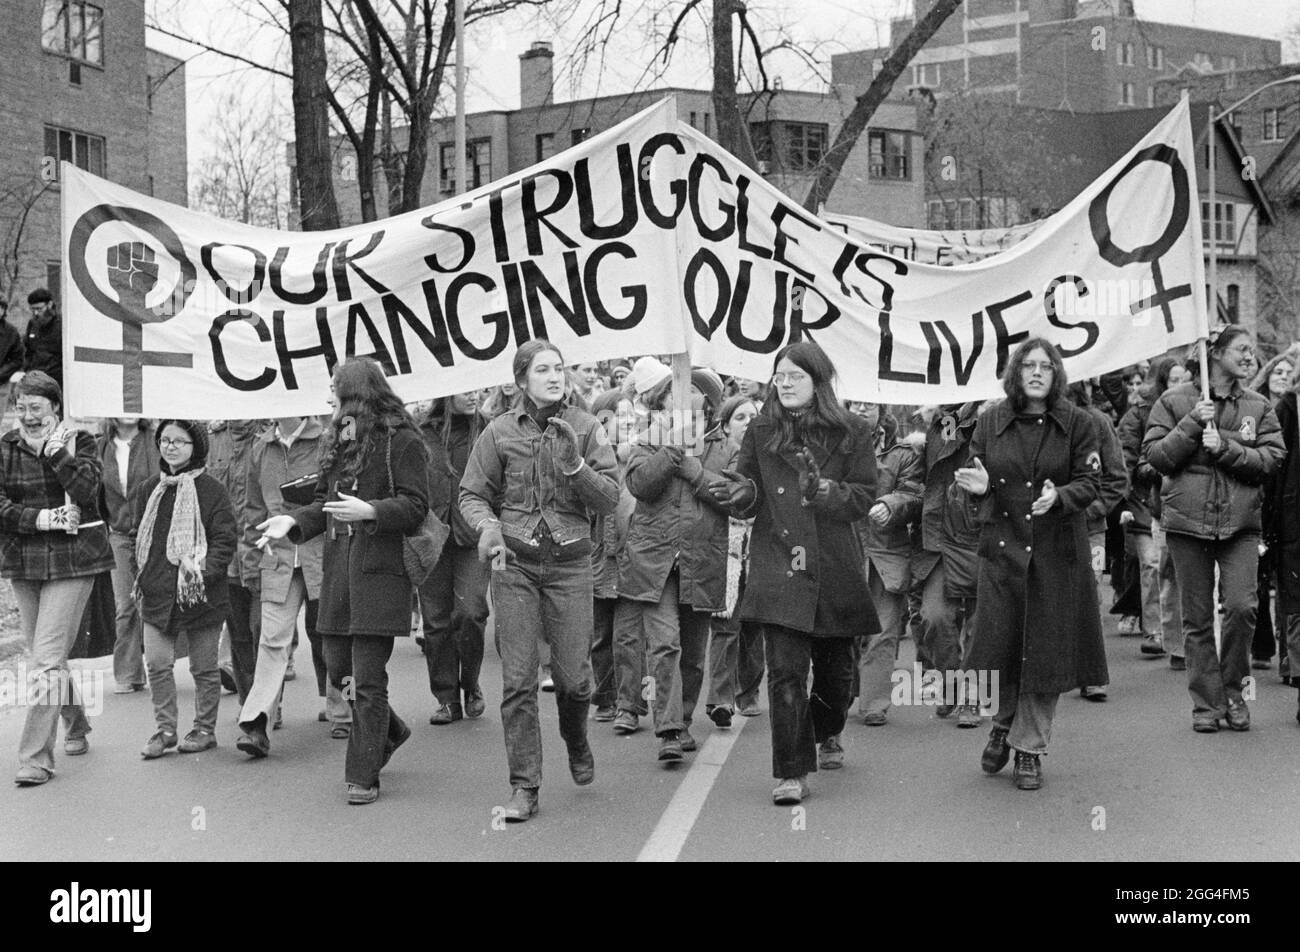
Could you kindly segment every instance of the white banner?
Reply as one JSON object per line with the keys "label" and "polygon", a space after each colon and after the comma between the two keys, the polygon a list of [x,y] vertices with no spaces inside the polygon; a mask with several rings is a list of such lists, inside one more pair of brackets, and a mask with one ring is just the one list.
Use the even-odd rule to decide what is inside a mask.
{"label": "white banner", "polygon": [[689,351],[695,364],[755,379],[768,378],[776,350],[810,336],[827,349],[839,372],[843,397],[889,403],[946,403],[996,396],[1005,359],[1019,341],[1038,333],[1059,344],[1072,379],[1098,375],[1206,334],[1199,212],[1188,109],[1182,103],[1098,181],[1010,249],[978,262],[946,268],[884,253],[860,235],[811,215],[690,126],[676,121],[671,99],[543,163],[429,209],[333,232],[276,232],[219,220],[131,192],[63,165],[65,379],[69,414],[249,418],[324,412],[330,369],[343,356],[374,354],[406,401],[456,393],[509,379],[512,354],[528,338],[548,336],[571,362]]}
{"label": "white banner", "polygon": [[65,380],[70,415],[115,416],[123,413],[186,418],[257,418],[325,412],[331,368],[346,355],[376,355],[398,393],[407,402],[456,393],[511,380],[511,359],[519,344],[536,336],[551,339],[572,362],[688,349],[675,277],[676,236],[665,212],[676,200],[665,184],[676,179],[674,102],[668,99],[554,159],[438,205],[384,220],[328,232],[279,232],[228,222],[146,197],[63,164]]}
{"label": "white banner", "polygon": [[983,260],[1017,245],[1040,226],[1038,221],[1004,227],[972,230],[935,230],[903,228],[863,217],[823,211],[821,218],[839,228],[852,241],[884,252],[892,256],[922,263],[938,265],[954,265]]}
{"label": "white banner", "polygon": [[772,373],[772,356],[784,344],[807,336],[816,340],[836,363],[843,398],[886,403],[951,403],[1000,396],[1004,365],[1019,342],[1039,334],[1059,346],[1071,380],[1093,377],[1205,336],[1207,327],[1195,158],[1187,104],[1183,101],[1096,182],[1010,249],[977,262],[948,267],[910,261],[878,251],[804,211],[694,129],[679,123],[689,169],[705,168],[690,180],[691,205],[701,215],[687,237],[699,239],[693,250],[680,234],[684,299],[695,331],[693,359],[724,372],[762,380]]}

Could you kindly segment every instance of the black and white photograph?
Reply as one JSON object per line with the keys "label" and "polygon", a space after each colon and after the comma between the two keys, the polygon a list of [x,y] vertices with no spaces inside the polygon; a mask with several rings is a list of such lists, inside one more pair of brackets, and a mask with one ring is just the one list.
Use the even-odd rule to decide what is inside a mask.
{"label": "black and white photograph", "polygon": [[162,864],[196,863],[961,863],[910,876],[898,908],[928,914],[918,875],[978,879],[970,900],[1015,911],[1017,889],[1043,887],[1031,865],[999,882],[983,863],[1074,863],[1090,882],[1078,895],[1081,936],[1091,927],[1210,929],[1219,942],[1285,912],[1246,865],[1300,860],[1300,0],[3,0],[0,32],[0,862],[47,863],[19,917],[126,933],[172,934],[160,916],[194,896]]}

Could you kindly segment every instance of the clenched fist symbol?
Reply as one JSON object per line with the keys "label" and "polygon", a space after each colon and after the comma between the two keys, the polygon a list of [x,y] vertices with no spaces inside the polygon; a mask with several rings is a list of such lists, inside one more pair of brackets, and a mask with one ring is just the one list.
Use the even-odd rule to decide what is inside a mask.
{"label": "clenched fist symbol", "polygon": [[154,249],[141,242],[122,242],[107,249],[107,266],[109,283],[122,306],[129,312],[139,317],[142,322],[147,322],[145,299],[158,282],[158,269]]}

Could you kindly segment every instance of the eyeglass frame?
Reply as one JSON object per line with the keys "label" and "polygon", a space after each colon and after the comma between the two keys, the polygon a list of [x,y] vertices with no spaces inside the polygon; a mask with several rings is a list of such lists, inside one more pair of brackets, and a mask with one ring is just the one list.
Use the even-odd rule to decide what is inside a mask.
{"label": "eyeglass frame", "polygon": [[193,440],[178,440],[171,438],[163,437],[159,439],[159,447],[168,446],[174,448],[178,448],[186,446],[193,446]]}

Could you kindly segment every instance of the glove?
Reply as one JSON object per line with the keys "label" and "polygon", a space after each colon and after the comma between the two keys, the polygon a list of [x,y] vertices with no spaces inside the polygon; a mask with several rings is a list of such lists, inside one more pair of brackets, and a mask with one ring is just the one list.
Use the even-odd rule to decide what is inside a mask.
{"label": "glove", "polygon": [[753,503],[756,498],[756,488],[753,482],[745,477],[731,470],[723,470],[721,475],[725,478],[710,482],[709,491],[719,503],[739,511],[746,511]]}
{"label": "glove", "polygon": [[39,531],[60,531],[71,532],[79,528],[80,512],[79,506],[65,506],[52,509],[41,509],[38,514],[36,526]]}
{"label": "glove", "polygon": [[553,434],[555,459],[562,473],[567,476],[574,475],[582,465],[583,460],[578,450],[578,441],[576,433],[567,421],[556,416],[549,419],[548,430]]}
{"label": "glove", "polygon": [[702,463],[698,457],[688,455],[684,455],[678,465],[677,470],[678,475],[690,484],[694,485],[704,474]]}
{"label": "glove", "polygon": [[42,454],[47,457],[53,457],[69,443],[75,448],[75,437],[76,431],[70,428],[56,428],[47,439],[42,450]]}
{"label": "glove", "polygon": [[799,472],[799,486],[802,497],[805,502],[811,502],[816,499],[821,488],[820,468],[811,450],[807,447],[802,447],[795,456],[796,467]]}
{"label": "glove", "polygon": [[488,522],[482,527],[478,545],[478,557],[481,562],[488,562],[499,552],[505,550],[505,542],[499,522],[494,520]]}

